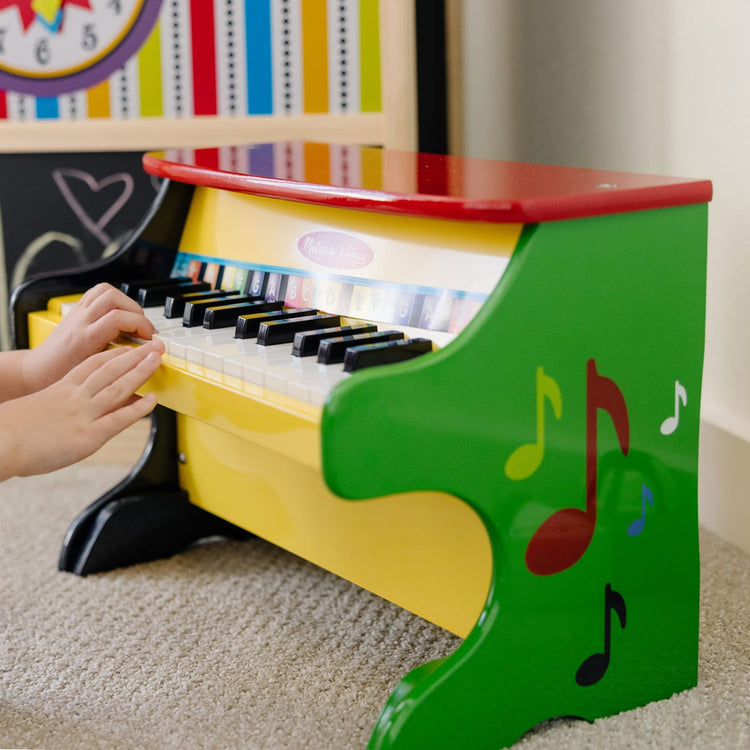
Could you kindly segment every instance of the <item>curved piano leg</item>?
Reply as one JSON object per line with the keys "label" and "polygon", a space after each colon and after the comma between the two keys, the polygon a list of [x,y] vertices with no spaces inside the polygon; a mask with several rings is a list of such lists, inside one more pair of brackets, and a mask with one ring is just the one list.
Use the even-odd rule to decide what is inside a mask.
{"label": "curved piano leg", "polygon": [[243,539],[249,536],[247,532],[191,504],[186,492],[179,488],[177,465],[176,414],[158,405],[152,414],[151,434],[143,454],[129,475],[78,515],[67,532],[59,559],[59,570],[85,575],[170,556],[184,549],[199,539],[214,536]]}

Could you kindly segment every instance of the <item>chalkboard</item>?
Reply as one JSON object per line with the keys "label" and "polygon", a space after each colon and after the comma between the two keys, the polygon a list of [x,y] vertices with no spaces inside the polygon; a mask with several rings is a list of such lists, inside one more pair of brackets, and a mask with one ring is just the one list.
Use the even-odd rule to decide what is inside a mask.
{"label": "chalkboard", "polygon": [[0,348],[9,349],[8,302],[12,288],[30,275],[40,272],[75,267],[100,258],[114,250],[136,227],[156,196],[158,181],[145,173],[141,165],[142,152],[61,153],[0,154]]}

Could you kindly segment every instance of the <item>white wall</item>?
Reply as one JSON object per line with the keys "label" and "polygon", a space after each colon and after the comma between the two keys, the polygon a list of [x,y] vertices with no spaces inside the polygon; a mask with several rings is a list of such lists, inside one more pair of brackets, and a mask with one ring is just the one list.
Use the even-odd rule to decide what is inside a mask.
{"label": "white wall", "polygon": [[464,155],[619,170],[657,173],[712,179],[715,197],[710,207],[707,334],[703,392],[700,479],[700,510],[702,523],[750,552],[750,249],[750,0],[459,0],[462,16],[463,142],[458,148]]}

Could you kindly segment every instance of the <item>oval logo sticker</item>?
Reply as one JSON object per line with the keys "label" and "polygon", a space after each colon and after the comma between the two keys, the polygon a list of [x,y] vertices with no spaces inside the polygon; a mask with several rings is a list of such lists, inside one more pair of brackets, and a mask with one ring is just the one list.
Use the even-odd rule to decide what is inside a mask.
{"label": "oval logo sticker", "polygon": [[353,270],[360,269],[370,264],[375,256],[372,250],[363,240],[345,233],[334,231],[314,231],[304,235],[298,240],[297,249],[302,256],[319,266],[342,270]]}

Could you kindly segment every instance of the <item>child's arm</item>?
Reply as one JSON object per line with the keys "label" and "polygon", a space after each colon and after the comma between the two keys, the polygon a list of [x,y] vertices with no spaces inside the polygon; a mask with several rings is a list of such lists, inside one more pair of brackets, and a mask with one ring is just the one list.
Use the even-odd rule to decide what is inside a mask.
{"label": "child's arm", "polygon": [[151,411],[157,402],[153,393],[141,398],[132,395],[158,368],[163,347],[154,341],[139,347],[121,347],[94,354],[78,365],[60,380],[35,393],[0,403],[0,481],[13,476],[24,476],[52,471],[87,457],[117,434]]}

